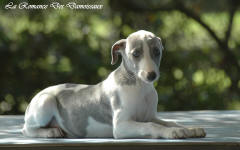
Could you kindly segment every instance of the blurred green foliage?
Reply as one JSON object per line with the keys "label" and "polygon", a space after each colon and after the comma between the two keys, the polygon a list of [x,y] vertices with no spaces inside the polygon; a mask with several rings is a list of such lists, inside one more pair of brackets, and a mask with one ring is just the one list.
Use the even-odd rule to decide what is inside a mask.
{"label": "blurred green foliage", "polygon": [[[188,110],[211,109],[240,109],[240,72],[239,68],[240,50],[240,12],[238,8],[235,8],[239,3],[224,0],[216,1],[209,1],[205,0],[199,1],[175,1],[167,0],[159,1],[149,0],[147,4],[143,1],[134,0],[130,1],[125,0],[119,1],[96,0],[90,2],[104,5],[103,10],[74,10],[68,9],[56,10],[52,9],[42,10],[7,10],[3,7],[10,1],[4,0],[0,2],[0,64],[1,68],[0,75],[0,114],[22,114],[33,96],[42,89],[55,84],[67,83],[95,84],[105,78],[113,70],[118,66],[110,66],[110,50],[113,43],[121,38],[125,38],[131,33],[141,29],[148,30],[160,36],[163,40],[165,49],[160,69],[161,73],[160,80],[154,84],[159,94],[159,110]],[[42,2],[33,0],[29,1],[25,1],[34,4],[50,4],[51,1]],[[229,52],[236,57],[230,59],[225,55]],[[212,36],[211,31],[216,34],[217,39]],[[67,1],[58,0],[65,5]],[[225,36],[230,29],[229,38]],[[75,0],[76,4],[84,2]],[[233,11],[233,18],[231,22],[231,15]],[[205,23],[207,26],[202,25],[201,21]],[[16,1],[17,4],[23,1]],[[193,15],[191,14],[196,14],[199,18]],[[90,1],[83,1],[87,3]],[[206,28],[209,27],[210,31]]]}

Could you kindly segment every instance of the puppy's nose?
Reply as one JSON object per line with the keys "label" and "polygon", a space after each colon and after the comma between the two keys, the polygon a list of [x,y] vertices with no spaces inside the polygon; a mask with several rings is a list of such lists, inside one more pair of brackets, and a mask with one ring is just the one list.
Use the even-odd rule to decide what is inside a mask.
{"label": "puppy's nose", "polygon": [[154,72],[148,72],[147,77],[147,78],[149,81],[153,81],[156,77],[156,73]]}

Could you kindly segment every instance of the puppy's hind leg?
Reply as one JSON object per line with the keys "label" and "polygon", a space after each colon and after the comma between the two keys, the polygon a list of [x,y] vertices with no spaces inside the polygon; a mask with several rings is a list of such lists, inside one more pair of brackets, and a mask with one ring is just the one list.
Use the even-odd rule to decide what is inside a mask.
{"label": "puppy's hind leg", "polygon": [[29,107],[26,112],[25,117],[25,123],[22,131],[25,136],[32,137],[37,137],[52,138],[63,137],[64,135],[62,130],[58,127],[51,127],[51,125],[50,125],[54,118],[57,110],[56,105],[56,100],[55,96],[45,93],[47,94],[42,94],[33,99]]}

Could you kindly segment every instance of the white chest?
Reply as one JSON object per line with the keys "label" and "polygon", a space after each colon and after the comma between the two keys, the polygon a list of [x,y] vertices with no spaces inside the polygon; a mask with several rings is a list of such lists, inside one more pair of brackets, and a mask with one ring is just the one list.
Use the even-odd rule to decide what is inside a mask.
{"label": "white chest", "polygon": [[152,118],[153,115],[154,117],[157,107],[157,103],[158,99],[157,98],[157,94],[154,88],[150,86],[136,87],[138,86],[124,86],[120,91],[120,97],[122,104],[122,111],[129,117],[137,121],[145,122]]}

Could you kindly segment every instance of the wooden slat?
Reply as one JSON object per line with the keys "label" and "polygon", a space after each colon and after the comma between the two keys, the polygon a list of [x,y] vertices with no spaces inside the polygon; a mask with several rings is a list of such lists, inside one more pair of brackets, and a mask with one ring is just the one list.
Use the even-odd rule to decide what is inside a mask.
{"label": "wooden slat", "polygon": [[190,126],[197,126],[204,127],[207,132],[207,138],[183,139],[178,140],[160,139],[124,139],[120,140],[110,139],[55,139],[33,138],[27,138],[22,135],[20,131],[23,125],[23,116],[0,116],[0,150],[9,149],[19,150],[38,149],[59,149],[57,150],[66,149],[72,149],[70,150],[79,149],[93,149],[91,150],[100,149],[135,149],[139,150],[152,149],[161,149],[168,150],[172,149],[187,150],[198,150],[202,149],[207,150],[209,149],[228,150],[240,149],[240,111],[192,111],[188,112],[166,112],[158,114],[160,118],[171,121],[176,121],[182,124]]}

